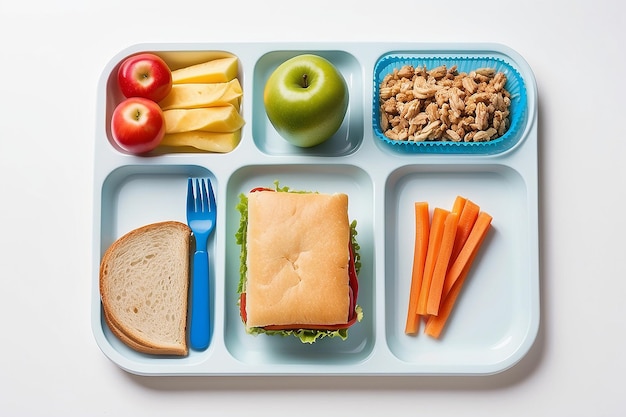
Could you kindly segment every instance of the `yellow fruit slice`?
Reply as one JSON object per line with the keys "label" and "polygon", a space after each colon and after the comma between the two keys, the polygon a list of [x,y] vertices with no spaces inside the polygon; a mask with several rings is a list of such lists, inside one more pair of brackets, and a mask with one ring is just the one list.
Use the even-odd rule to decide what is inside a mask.
{"label": "yellow fruit slice", "polygon": [[216,132],[194,131],[166,134],[162,140],[159,146],[182,147],[189,147],[209,152],[224,153],[232,151],[239,143],[241,138],[241,129],[234,132]]}
{"label": "yellow fruit slice", "polygon": [[170,93],[159,104],[163,110],[186,108],[193,108],[223,106],[229,104],[234,105],[238,107],[239,99],[242,95],[242,89],[237,77],[229,82],[219,83],[201,83],[177,84],[173,85]]}
{"label": "yellow fruit slice", "polygon": [[224,106],[200,108],[196,109],[174,109],[164,111],[165,125],[166,134],[199,130],[213,132],[233,132],[241,128],[244,124],[244,120],[233,105],[228,105]]}
{"label": "yellow fruit slice", "polygon": [[173,84],[188,83],[208,83],[227,82],[237,77],[238,69],[238,62],[236,57],[226,57],[212,60],[202,63],[182,68],[172,71],[172,80]]}

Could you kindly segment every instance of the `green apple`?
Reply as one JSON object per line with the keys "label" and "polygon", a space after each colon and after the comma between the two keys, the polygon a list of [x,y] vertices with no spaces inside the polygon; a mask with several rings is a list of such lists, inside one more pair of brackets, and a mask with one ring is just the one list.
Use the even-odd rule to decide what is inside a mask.
{"label": "green apple", "polygon": [[281,136],[289,142],[300,147],[311,147],[322,143],[330,138],[341,126],[347,110],[349,95],[347,83],[337,68],[330,62],[321,56],[310,54],[303,54],[292,58],[280,64],[267,80],[264,91],[264,102],[266,113],[271,123]]}

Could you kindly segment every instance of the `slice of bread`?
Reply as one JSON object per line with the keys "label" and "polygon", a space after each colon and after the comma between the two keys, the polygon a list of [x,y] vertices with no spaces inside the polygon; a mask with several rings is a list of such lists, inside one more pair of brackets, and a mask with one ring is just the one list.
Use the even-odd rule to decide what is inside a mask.
{"label": "slice of bread", "polygon": [[173,221],[167,221],[147,225],[131,231],[114,242],[106,251],[100,264],[100,291],[104,318],[111,331],[123,342],[137,351],[151,354],[184,355],[188,353],[186,338],[187,307],[189,278],[189,250],[191,231],[186,224]]}

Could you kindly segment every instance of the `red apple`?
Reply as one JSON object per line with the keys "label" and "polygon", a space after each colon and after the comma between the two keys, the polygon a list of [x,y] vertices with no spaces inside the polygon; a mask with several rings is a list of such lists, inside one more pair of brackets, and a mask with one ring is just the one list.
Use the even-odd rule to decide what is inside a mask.
{"label": "red apple", "polygon": [[121,90],[125,97],[143,97],[158,102],[165,98],[171,90],[172,86],[172,81],[171,70],[164,60],[158,56],[150,53],[142,53],[128,58],[123,61],[118,71],[118,83]]}
{"label": "red apple", "polygon": [[111,121],[111,132],[114,140],[122,149],[135,154],[141,154],[146,153],[156,148],[161,141],[165,133],[165,122],[163,112],[157,103],[151,100],[140,97],[133,97],[123,100],[114,110]]}

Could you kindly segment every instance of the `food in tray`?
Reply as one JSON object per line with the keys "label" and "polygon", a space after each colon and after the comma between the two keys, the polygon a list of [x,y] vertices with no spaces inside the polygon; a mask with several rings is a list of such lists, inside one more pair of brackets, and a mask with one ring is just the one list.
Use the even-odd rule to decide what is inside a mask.
{"label": "food in tray", "polygon": [[185,109],[231,105],[235,106],[238,109],[240,105],[240,99],[243,92],[239,79],[235,78],[227,82],[205,83],[173,84],[170,94],[158,103],[163,110],[176,109]]}
{"label": "food in tray", "polygon": [[172,71],[172,80],[174,84],[201,83],[222,83],[227,82],[236,78],[238,74],[238,62],[237,58],[233,56],[212,59],[205,62],[189,66]]}
{"label": "food in tray", "polygon": [[242,196],[238,208],[241,213],[240,227],[237,234],[237,242],[241,247],[241,276],[238,290],[240,313],[247,332],[252,334],[293,335],[305,343],[312,343],[324,337],[339,337],[345,340],[348,335],[348,328],[362,319],[362,308],[357,304],[358,284],[357,276],[360,265],[356,235],[356,222],[350,223],[348,217],[348,196],[340,193],[330,194],[291,191],[288,187],[279,187],[277,183],[275,189],[257,188]]}
{"label": "food in tray", "polygon": [[416,202],[414,206],[415,218],[415,234],[414,257],[405,334],[417,334],[422,316],[426,320],[425,333],[435,338],[439,338],[447,321],[477,253],[491,225],[492,217],[471,200],[457,195],[451,210],[435,207],[431,220],[427,201]]}
{"label": "food in tray", "polygon": [[165,134],[182,132],[199,131],[203,131],[220,133],[227,132],[234,132],[240,130],[244,124],[244,120],[233,105],[228,104],[223,106],[186,109],[182,108],[167,110],[163,112],[165,121]]}
{"label": "food in tray", "polygon": [[137,154],[145,154],[155,149],[161,142],[165,134],[165,122],[164,113],[156,102],[142,97],[132,97],[124,100],[116,107],[112,115],[111,122],[111,133],[113,138],[121,148],[129,152]]}
{"label": "food in tray", "polygon": [[[114,111],[115,115],[120,107],[126,108],[123,119],[112,117],[111,128],[113,139],[123,150],[135,154],[147,154],[159,147],[165,151],[202,151],[223,153],[232,151],[239,143],[241,138],[241,130],[245,122],[240,112],[243,91],[238,78],[238,60],[235,56],[219,57],[181,68],[172,71],[164,60],[155,54],[143,53],[127,57],[120,66],[117,79],[120,89],[126,96],[139,94],[155,104],[144,102],[141,108],[135,106],[133,111],[129,111],[126,105],[119,104]],[[154,104],[161,109],[162,131],[153,132],[156,118]],[[151,131],[140,133],[149,127]]]}
{"label": "food in tray", "polygon": [[223,153],[232,151],[239,143],[241,139],[241,128],[233,132],[217,132],[195,131],[189,131],[166,134],[159,145],[164,146],[175,147],[183,149],[189,147],[198,149],[211,150],[212,152]]}
{"label": "food in tray", "polygon": [[270,76],[265,84],[263,100],[267,116],[274,127],[283,138],[294,145],[301,147],[310,147],[323,143],[334,135],[340,127],[345,117],[349,99],[349,93],[347,84],[341,73],[331,62],[320,56],[311,54],[302,54],[288,60],[279,65]]}
{"label": "food in tray", "polygon": [[180,149],[191,148],[204,151],[224,153],[232,151],[239,143],[241,136],[241,130],[245,122],[240,112],[243,90],[237,77],[238,71],[238,61],[236,57],[225,57],[211,60],[172,71],[173,86],[169,95],[159,103],[164,112],[166,132],[161,145]]}
{"label": "food in tray", "polygon": [[510,115],[511,95],[505,87],[507,76],[493,68],[481,68],[468,72],[458,72],[456,65],[450,66],[443,65],[430,69],[406,64],[385,75],[379,87],[380,123],[383,134],[391,140],[420,142],[425,141],[482,142],[496,139],[504,135],[510,125]]}
{"label": "food in tray", "polygon": [[115,241],[106,251],[101,260],[99,276],[99,284],[103,316],[110,330],[124,343],[134,350],[147,354],[185,356],[188,352],[186,337],[187,305],[189,280],[189,250],[191,231],[187,225],[176,221],[164,221],[143,226],[129,232]]}
{"label": "food in tray", "polygon": [[158,102],[168,95],[172,86],[172,75],[169,67],[165,61],[157,55],[149,53],[143,53],[126,58],[119,67],[117,79],[120,89],[125,97],[143,97]]}

